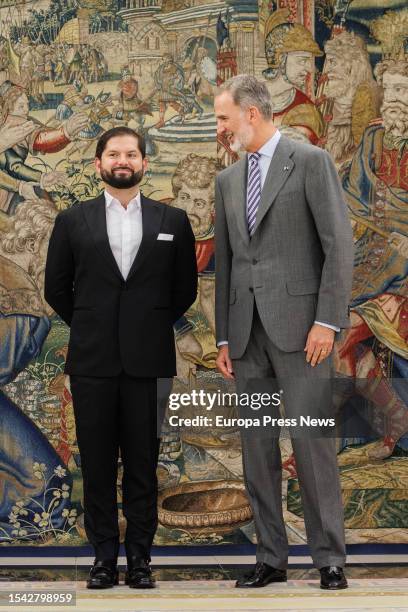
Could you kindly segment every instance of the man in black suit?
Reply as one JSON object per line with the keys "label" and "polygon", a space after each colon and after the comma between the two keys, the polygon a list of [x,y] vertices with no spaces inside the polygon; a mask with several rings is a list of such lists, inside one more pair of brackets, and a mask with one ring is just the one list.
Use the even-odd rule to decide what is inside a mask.
{"label": "man in black suit", "polygon": [[197,277],[194,236],[186,214],[180,210],[147,198],[139,193],[139,185],[147,166],[144,139],[130,128],[120,127],[105,132],[99,140],[96,151],[95,166],[105,185],[105,192],[97,198],[74,206],[58,215],[50,241],[45,274],[45,297],[54,310],[71,328],[65,371],[70,377],[83,479],[85,527],[88,538],[95,550],[95,560],[87,584],[88,588],[106,588],[118,583],[117,559],[119,542],[116,484],[119,450],[123,465],[123,511],[127,521],[125,544],[128,565],[125,583],[134,588],[152,588],[154,584],[149,565],[151,545],[157,525],[157,485],[156,470],[159,447],[156,382],[158,377],[173,377],[176,373],[173,324],[196,299]]}

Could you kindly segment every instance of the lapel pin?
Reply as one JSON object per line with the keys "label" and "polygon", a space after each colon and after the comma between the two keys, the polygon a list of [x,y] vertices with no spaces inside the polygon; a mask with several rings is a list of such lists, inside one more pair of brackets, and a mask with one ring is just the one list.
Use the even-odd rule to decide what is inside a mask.
{"label": "lapel pin", "polygon": [[289,166],[284,166],[284,171],[288,171],[289,170]]}

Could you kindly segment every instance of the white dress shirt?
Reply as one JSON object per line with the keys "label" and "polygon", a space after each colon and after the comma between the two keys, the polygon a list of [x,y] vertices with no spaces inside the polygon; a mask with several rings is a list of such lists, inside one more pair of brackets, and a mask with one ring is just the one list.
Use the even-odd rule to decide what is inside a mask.
{"label": "white dress shirt", "polygon": [[141,201],[140,192],[131,200],[125,209],[120,202],[105,190],[106,215],[107,231],[110,247],[123,277],[125,281],[139,249],[143,234]]}
{"label": "white dress shirt", "polygon": [[261,178],[261,191],[263,187],[269,168],[271,162],[277,146],[281,137],[281,134],[278,129],[274,134],[258,151],[260,155],[259,159],[258,164],[260,168]]}
{"label": "white dress shirt", "polygon": [[[258,163],[260,168],[261,180],[261,191],[263,187],[269,168],[271,162],[277,146],[281,137],[281,134],[278,129],[274,134],[258,151],[260,155]],[[320,325],[332,329],[337,332],[341,331],[338,327],[325,323],[316,321],[314,322]],[[228,341],[219,341],[217,344],[218,347],[224,344],[228,344]]]}

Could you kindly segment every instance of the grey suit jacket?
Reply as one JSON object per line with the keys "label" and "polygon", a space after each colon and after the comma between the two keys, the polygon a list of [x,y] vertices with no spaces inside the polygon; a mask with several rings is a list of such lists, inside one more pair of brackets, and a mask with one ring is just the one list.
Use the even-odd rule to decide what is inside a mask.
{"label": "grey suit jacket", "polygon": [[282,135],[276,149],[263,187],[253,235],[249,238],[246,217],[247,158],[242,159],[220,173],[216,180],[216,331],[217,341],[228,340],[231,359],[238,359],[243,355],[249,339],[255,302],[264,327],[272,342],[282,350],[288,352],[303,350],[308,333],[315,320],[342,328],[349,327],[349,301],[351,290],[353,263],[353,244],[351,227],[337,171],[328,153],[318,147],[293,141]]}

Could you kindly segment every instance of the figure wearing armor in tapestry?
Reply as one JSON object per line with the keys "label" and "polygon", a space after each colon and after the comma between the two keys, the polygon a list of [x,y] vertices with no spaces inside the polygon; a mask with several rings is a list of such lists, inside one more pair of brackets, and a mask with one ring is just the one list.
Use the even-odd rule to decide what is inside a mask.
{"label": "figure wearing armor in tapestry", "polygon": [[54,81],[56,84],[61,83],[68,83],[69,67],[66,60],[67,50],[65,44],[62,44],[57,47],[56,56],[56,60],[54,74]]}
{"label": "figure wearing armor in tapestry", "polygon": [[183,123],[190,113],[190,119],[198,114],[200,118],[203,113],[203,109],[198,102],[196,96],[192,91],[185,88],[185,75],[182,66],[175,62],[171,54],[167,53],[163,55],[163,61],[159,66],[154,75],[155,93],[158,97],[159,105],[159,121],[155,127],[160,128],[165,125],[165,114],[169,105],[178,112],[177,122]]}
{"label": "figure wearing armor in tapestry", "polygon": [[212,102],[216,85],[217,69],[216,63],[209,55],[207,48],[196,46],[193,51],[191,57],[188,56],[183,63],[183,68],[186,75],[187,85],[191,91],[197,98],[200,101]]}
{"label": "figure wearing armor in tapestry", "polygon": [[132,74],[127,66],[123,68],[121,75],[121,79],[118,84],[118,93],[116,97],[119,102],[120,109],[115,118],[125,121],[127,124],[131,118],[137,122],[137,130],[143,127],[146,114],[152,116],[151,107],[149,103],[142,100],[139,95],[139,85],[137,80],[132,75]]}
{"label": "figure wearing armor in tapestry", "polygon": [[323,122],[322,117],[315,104],[304,92],[307,76],[313,72],[314,58],[324,55],[314,40],[309,30],[301,24],[288,22],[288,9],[283,9],[274,12],[265,23],[265,53],[269,68],[263,71],[272,98],[274,123],[287,135],[317,144],[323,133]]}
{"label": "figure wearing armor in tapestry", "polygon": [[93,159],[95,150],[94,143],[96,147],[96,140],[103,131],[113,126],[113,119],[110,107],[113,103],[110,92],[99,92],[96,97],[89,94],[86,86],[82,80],[76,80],[65,89],[63,101],[57,106],[55,117],[55,124],[57,125],[73,116],[84,115],[88,117],[87,125],[76,134],[76,139],[72,146],[66,151],[66,159],[71,161],[76,153],[76,158],[87,159]]}
{"label": "figure wearing armor in tapestry", "polygon": [[85,99],[88,95],[88,90],[82,76],[77,80],[76,80],[65,88],[62,102],[59,103],[56,110],[55,117],[57,121],[64,121],[74,114],[74,109],[78,109],[80,107],[85,105]]}

